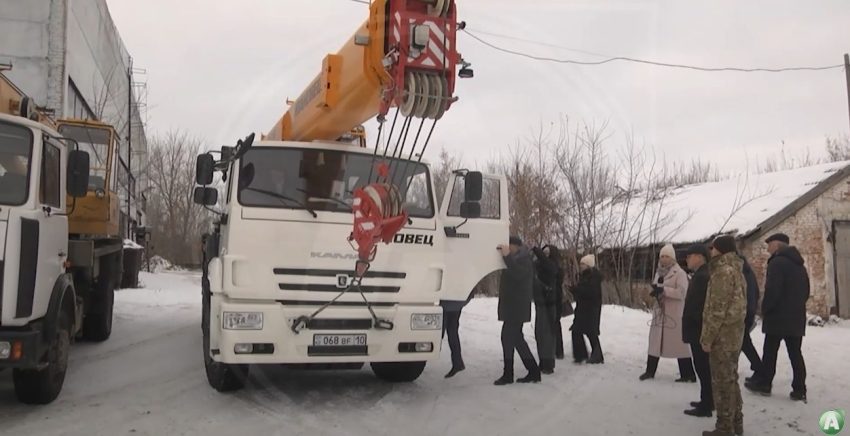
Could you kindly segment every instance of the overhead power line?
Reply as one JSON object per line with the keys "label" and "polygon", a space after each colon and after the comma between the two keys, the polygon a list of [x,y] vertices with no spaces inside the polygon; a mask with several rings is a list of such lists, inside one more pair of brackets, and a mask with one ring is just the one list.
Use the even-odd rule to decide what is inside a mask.
{"label": "overhead power line", "polygon": [[[558,63],[591,66],[601,65],[618,61],[645,64],[663,67],[685,69],[709,72],[763,72],[776,73],[796,71],[819,71],[844,68],[844,64],[840,64],[825,66],[809,66],[774,68],[717,67],[705,67],[653,61],[635,58],[619,56],[611,57],[598,61],[583,61],[568,59],[562,59],[544,56],[535,55],[516,50],[508,49],[489,42],[474,34],[466,29],[462,31],[479,42],[495,50],[517,56],[523,57],[534,60]],[[521,38],[510,37],[506,35],[498,35],[500,36],[518,40]],[[526,40],[526,42],[540,43],[538,41]]]}
{"label": "overhead power line", "polygon": [[[610,55],[584,50],[574,48],[556,44],[530,39],[513,36],[499,33],[484,31],[477,29],[472,29],[476,34],[487,35],[499,38],[507,39],[536,45],[570,51],[596,57],[607,58],[614,57]],[[469,27],[465,28],[469,30]]]}

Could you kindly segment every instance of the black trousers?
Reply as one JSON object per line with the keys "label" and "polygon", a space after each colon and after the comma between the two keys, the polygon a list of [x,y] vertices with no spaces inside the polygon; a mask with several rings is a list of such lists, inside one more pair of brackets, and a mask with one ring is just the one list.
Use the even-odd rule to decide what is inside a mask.
{"label": "black trousers", "polygon": [[507,321],[503,323],[501,334],[501,338],[505,371],[512,374],[513,370],[514,353],[515,351],[519,354],[521,359],[527,370],[531,372],[539,372],[539,367],[522,332],[523,323],[519,322],[509,322]]}
{"label": "black trousers", "polygon": [[704,408],[714,409],[714,405],[712,387],[711,375],[709,359],[709,354],[704,351],[699,343],[690,344],[693,364],[700,382],[700,401]]}
{"label": "black trousers", "polygon": [[465,366],[463,361],[459,336],[459,326],[461,311],[445,311],[443,319],[443,338],[448,332],[448,341],[451,353],[452,368],[461,368]]}
{"label": "black trousers", "polygon": [[776,365],[780,343],[784,341],[792,367],[793,373],[792,389],[796,392],[802,393],[806,393],[806,368],[801,349],[803,337],[784,337],[769,334],[765,336],[763,356],[763,370],[759,376],[757,381],[771,387],[776,371]]}
{"label": "black trousers", "polygon": [[572,337],[573,357],[575,361],[588,360],[588,351],[584,338],[586,335],[590,343],[592,356],[597,357],[602,357],[602,353],[601,346],[598,335],[584,334],[574,330],[571,335]]}
{"label": "black trousers", "polygon": [[[681,378],[690,379],[695,379],[696,375],[694,371],[694,366],[691,358],[678,358],[677,361]],[[656,356],[648,355],[646,373],[647,373],[653,376],[655,375],[660,358]]]}
{"label": "black trousers", "polygon": [[762,370],[762,362],[756,349],[751,339],[750,334],[752,324],[750,324],[745,326],[744,336],[742,344],[742,351],[750,362],[750,367],[756,377]]}
{"label": "black trousers", "polygon": [[552,330],[554,334],[555,346],[555,354],[556,358],[564,358],[564,352],[563,333],[561,324],[562,310],[562,303],[556,303],[555,312],[555,316],[553,322]]}

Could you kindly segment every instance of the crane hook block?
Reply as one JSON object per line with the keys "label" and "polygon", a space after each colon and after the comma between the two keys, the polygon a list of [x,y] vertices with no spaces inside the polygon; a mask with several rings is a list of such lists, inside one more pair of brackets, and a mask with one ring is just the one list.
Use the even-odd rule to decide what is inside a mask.
{"label": "crane hook block", "polygon": [[381,242],[388,244],[407,222],[408,214],[404,210],[401,196],[397,187],[387,183],[374,183],[365,187],[356,189],[354,193],[353,209],[354,217],[354,228],[349,238],[358,253],[359,260],[363,262],[369,262],[373,260],[377,249],[377,244]]}

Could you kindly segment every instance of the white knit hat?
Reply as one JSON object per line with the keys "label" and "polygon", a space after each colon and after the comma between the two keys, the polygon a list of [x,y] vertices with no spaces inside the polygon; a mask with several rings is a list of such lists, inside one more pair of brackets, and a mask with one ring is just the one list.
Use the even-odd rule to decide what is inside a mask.
{"label": "white knit hat", "polygon": [[583,257],[582,257],[579,264],[583,264],[591,268],[595,268],[595,256],[593,255],[587,255]]}
{"label": "white knit hat", "polygon": [[667,244],[661,249],[659,257],[663,256],[667,256],[673,259],[676,259],[676,252],[674,248],[671,244]]}

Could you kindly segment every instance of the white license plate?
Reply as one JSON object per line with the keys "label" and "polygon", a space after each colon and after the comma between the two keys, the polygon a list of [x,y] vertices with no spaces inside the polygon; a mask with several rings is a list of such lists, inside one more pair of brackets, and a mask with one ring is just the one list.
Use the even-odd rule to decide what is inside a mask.
{"label": "white license plate", "polygon": [[367,345],[366,334],[338,335],[334,335],[314,334],[314,346],[363,346]]}

